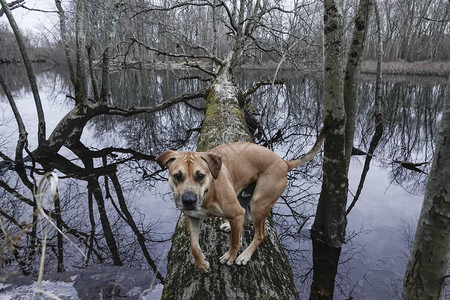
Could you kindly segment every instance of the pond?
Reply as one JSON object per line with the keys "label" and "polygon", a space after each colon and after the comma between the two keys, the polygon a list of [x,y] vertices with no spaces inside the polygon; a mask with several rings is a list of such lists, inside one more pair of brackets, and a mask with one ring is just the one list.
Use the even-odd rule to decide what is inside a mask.
{"label": "pond", "polygon": [[[108,165],[114,167],[94,182],[58,172],[61,214],[66,234],[89,255],[87,259],[68,243],[58,252],[57,233],[49,228],[49,252],[46,261],[46,272],[55,272],[60,268],[68,271],[94,264],[112,264],[113,260],[98,206],[103,203],[118,256],[124,265],[148,268],[152,261],[165,275],[167,254],[171,244],[170,238],[179,215],[172,201],[166,176],[152,159],[166,149],[194,150],[203,118],[203,100],[193,100],[150,115],[138,115],[130,117],[105,116],[91,120],[84,129],[81,142],[92,151],[92,173]],[[403,276],[420,210],[434,146],[436,130],[440,117],[445,84],[445,78],[385,77],[382,88],[384,133],[374,153],[357,202],[348,215],[347,241],[343,248],[336,285],[336,299],[395,299],[400,297]],[[262,88],[251,96],[251,109],[261,125],[255,134],[256,141],[267,146],[286,159],[298,158],[309,149],[321,127],[322,113],[321,96],[321,78],[314,74],[302,75],[287,72],[281,76],[286,79],[285,84]],[[311,241],[309,235],[320,190],[322,156],[320,155],[307,165],[290,172],[288,188],[274,207],[274,222],[295,273],[295,279],[301,299],[307,299],[312,276]],[[180,71],[126,70],[113,73],[111,102],[118,107],[151,106],[171,97],[201,88],[203,84],[191,79],[178,81]],[[33,215],[30,205],[17,199],[17,192],[30,200],[31,195],[8,165],[6,157],[13,158],[18,134],[17,126],[4,93],[0,89],[0,150],[2,154],[0,198],[2,211],[18,222],[32,223]],[[73,103],[68,75],[63,69],[48,69],[38,66],[38,83],[43,104],[48,134],[71,108]],[[28,131],[30,150],[36,146],[37,120],[34,103],[23,72],[19,67],[2,67],[1,71],[7,79]],[[367,152],[374,132],[373,104],[375,89],[375,77],[362,76],[359,88],[359,104],[354,147]],[[6,268],[36,274],[39,256],[30,249],[39,245],[23,238]],[[352,202],[360,184],[366,155],[354,155],[351,160],[348,203]],[[269,79],[272,71],[242,71],[235,77],[240,86],[246,88],[258,81]],[[76,166],[86,166],[86,161],[64,148],[58,153]],[[419,167],[421,171],[407,169],[397,162],[426,163]],[[20,235],[18,227],[7,220],[6,225],[13,234]],[[42,171],[39,165],[33,172],[38,179]],[[4,187],[11,187],[15,194]],[[95,194],[95,187],[102,192]]]}

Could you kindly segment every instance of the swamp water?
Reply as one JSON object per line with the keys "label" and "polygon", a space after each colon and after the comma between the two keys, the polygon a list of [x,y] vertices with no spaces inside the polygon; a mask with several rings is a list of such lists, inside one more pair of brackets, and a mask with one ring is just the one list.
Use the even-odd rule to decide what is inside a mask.
{"label": "swamp water", "polygon": [[[358,201],[348,216],[347,241],[342,250],[340,267],[336,282],[336,300],[352,296],[356,299],[399,299],[404,271],[421,206],[428,172],[431,164],[420,166],[424,173],[406,169],[394,161],[417,162],[431,162],[445,84],[444,78],[386,77],[382,87],[384,131],[371,163]],[[140,231],[146,238],[145,245],[152,258],[165,275],[166,256],[171,245],[171,236],[180,212],[175,209],[166,179],[167,173],[160,170],[155,162],[143,160],[129,160],[129,148],[150,155],[157,155],[167,149],[194,150],[204,112],[182,104],[178,104],[166,110],[149,115],[139,115],[131,117],[105,116],[91,120],[84,129],[81,141],[93,151],[113,147],[117,149],[116,156],[107,156],[106,163],[116,164],[115,172],[127,205]],[[321,126],[321,80],[312,76],[296,76],[285,73],[286,84],[263,88],[251,96],[250,108],[262,126],[255,134],[256,140],[265,144],[285,159],[293,159],[307,152]],[[307,299],[312,276],[311,245],[309,235],[320,190],[322,156],[320,155],[307,165],[290,172],[288,186],[284,194],[274,207],[274,221],[294,270],[295,278],[301,299]],[[91,203],[87,183],[60,173],[61,214],[64,221],[82,234],[70,236],[72,240],[90,254],[87,265],[112,263],[102,231],[96,205]],[[186,80],[178,84],[173,71],[127,70],[112,74],[112,104],[120,107],[151,106],[161,101],[201,87],[196,81]],[[148,263],[118,204],[118,196],[108,180],[99,179],[114,237],[124,265],[148,269]],[[74,104],[65,94],[71,94],[67,73],[57,70],[41,70],[38,74],[38,81],[49,133]],[[354,146],[366,152],[374,132],[373,103],[375,87],[373,77],[363,75],[359,87],[359,103]],[[28,131],[30,150],[36,143],[36,114],[32,97],[23,72],[8,67],[5,73]],[[17,126],[4,94],[0,90],[0,152],[13,158],[17,139]],[[29,206],[0,189],[0,207],[18,221],[31,222],[32,214]],[[365,156],[352,157],[349,179],[349,204],[353,199],[361,177]],[[86,260],[66,242],[64,252],[64,267],[67,272],[86,266]],[[257,81],[267,79],[267,72],[245,71],[235,77],[241,87],[248,88]],[[14,172],[2,166],[1,180],[27,196],[31,197]],[[57,256],[50,250],[46,262],[46,272],[56,272]],[[78,165],[84,166],[72,152],[63,149],[59,153]],[[56,232],[49,231],[49,245],[56,244]],[[91,252],[83,240],[83,234],[93,242]],[[203,100],[194,100],[189,103],[198,108],[204,105]],[[36,272],[38,260],[30,264],[30,274]],[[105,161],[97,157],[94,167],[101,167]],[[8,269],[18,269],[18,263],[13,261]]]}

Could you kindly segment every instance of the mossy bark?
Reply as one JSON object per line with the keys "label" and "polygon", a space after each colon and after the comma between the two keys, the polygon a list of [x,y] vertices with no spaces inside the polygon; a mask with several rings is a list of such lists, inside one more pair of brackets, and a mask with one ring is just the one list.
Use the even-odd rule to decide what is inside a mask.
{"label": "mossy bark", "polygon": [[239,90],[229,76],[222,75],[217,78],[211,88],[206,101],[206,106],[205,117],[202,126],[201,132],[197,146],[197,151],[206,151],[222,144],[242,141],[253,142],[247,126],[243,112],[240,108],[236,96]]}
{"label": "mossy bark", "polygon": [[[299,299],[293,279],[292,269],[284,253],[283,248],[272,225],[266,220],[267,236],[255,253],[247,266],[229,266],[220,264],[219,259],[228,249],[230,244],[230,236],[219,228],[221,221],[217,219],[205,219],[202,224],[202,229],[200,237],[200,244],[205,255],[210,264],[210,271],[206,274],[202,273],[195,267],[190,248],[189,233],[186,223],[186,217],[182,214],[179,219],[172,240],[172,245],[168,258],[168,269],[162,299],[168,300],[183,299]],[[206,102],[207,107],[197,149],[199,151],[205,151],[221,144],[239,141],[252,141],[243,114],[236,98],[238,89],[230,77],[223,75],[218,77],[212,86]],[[241,250],[246,248],[252,240],[253,234],[253,227],[244,228]]]}

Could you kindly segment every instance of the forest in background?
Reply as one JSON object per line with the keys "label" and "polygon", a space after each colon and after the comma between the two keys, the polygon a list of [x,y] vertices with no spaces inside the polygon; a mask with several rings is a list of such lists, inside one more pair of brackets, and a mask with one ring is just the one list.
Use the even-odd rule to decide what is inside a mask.
{"label": "forest in background", "polygon": [[[117,64],[128,66],[167,67],[182,64],[189,66],[190,62],[186,60],[186,54],[198,63],[214,56],[221,57],[230,50],[231,29],[222,21],[226,18],[224,10],[214,9],[214,4],[219,5],[220,1],[202,2],[192,5],[177,1],[137,1],[116,2],[120,7],[120,15],[118,19],[117,34],[113,37],[109,36],[105,24],[114,9],[113,1],[99,2],[87,2],[85,8],[86,44],[93,61],[100,62],[104,44],[108,38],[112,38],[111,44],[114,53],[110,58]],[[448,1],[443,0],[431,1],[409,0],[383,0],[378,3],[382,31],[383,61],[387,62],[384,67],[386,73],[408,73],[443,75],[448,68],[450,41]],[[322,57],[323,7],[321,1],[296,0],[291,3],[280,1],[278,8],[267,14],[253,34],[255,38],[246,45],[246,53],[242,60],[241,67],[256,68],[275,68],[279,65],[284,68],[297,68],[301,70],[317,70],[321,68]],[[48,62],[65,64],[64,47],[56,32],[39,34],[25,31],[24,38],[32,60],[39,62]],[[0,54],[0,63],[12,63],[22,61],[13,35],[7,24],[0,24],[0,43],[2,47]],[[369,23],[368,34],[363,56],[363,71],[375,73],[377,35],[376,22],[372,16]],[[343,15],[343,37],[344,49],[349,49],[357,4],[356,0],[345,0]],[[76,21],[75,2],[64,3],[68,34],[74,34]],[[17,8],[33,10],[26,6],[26,1],[14,1]],[[58,14],[56,10],[41,13]],[[167,53],[180,54],[168,57]]]}

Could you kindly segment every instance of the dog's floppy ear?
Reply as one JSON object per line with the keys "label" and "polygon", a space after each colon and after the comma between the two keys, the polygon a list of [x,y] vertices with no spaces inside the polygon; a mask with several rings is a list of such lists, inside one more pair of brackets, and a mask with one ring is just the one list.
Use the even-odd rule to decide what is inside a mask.
{"label": "dog's floppy ear", "polygon": [[163,168],[167,167],[168,163],[176,159],[176,152],[171,150],[167,150],[155,158],[155,161],[159,164],[161,168]]}
{"label": "dog's floppy ear", "polygon": [[217,179],[218,176],[222,165],[222,157],[218,155],[210,153],[205,153],[201,155],[201,158],[205,160],[207,163],[210,171],[214,179]]}

